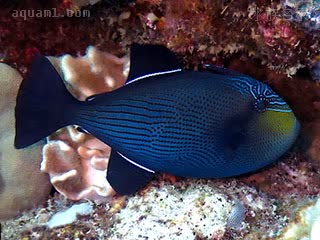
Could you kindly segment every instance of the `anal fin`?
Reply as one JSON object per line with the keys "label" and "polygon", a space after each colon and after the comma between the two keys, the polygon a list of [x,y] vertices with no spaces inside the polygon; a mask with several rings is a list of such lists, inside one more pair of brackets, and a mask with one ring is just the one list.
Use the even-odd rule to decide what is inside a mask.
{"label": "anal fin", "polygon": [[118,194],[125,195],[133,194],[138,190],[146,185],[154,177],[155,173],[154,171],[148,169],[136,164],[129,159],[122,155],[122,154],[112,150],[108,166],[107,177],[108,181],[112,187]]}

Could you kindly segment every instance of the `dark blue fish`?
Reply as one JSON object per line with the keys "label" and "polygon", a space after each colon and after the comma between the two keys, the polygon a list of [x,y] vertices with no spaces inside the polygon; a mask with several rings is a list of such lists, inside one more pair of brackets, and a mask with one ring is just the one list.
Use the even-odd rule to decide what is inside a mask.
{"label": "dark blue fish", "polygon": [[41,55],[36,58],[21,86],[17,97],[16,114],[16,131],[15,146],[21,149],[44,138],[60,128],[73,124],[79,126],[112,147],[112,152],[108,168],[107,179],[117,192],[123,194],[133,193],[144,185],[159,171],[180,176],[206,178],[229,177],[257,170],[276,160],[289,149],[299,133],[299,123],[289,106],[267,85],[240,73],[217,67],[209,67],[209,71],[199,72],[182,70],[174,54],[164,47],[151,45],[147,46],[133,45],[131,49],[131,68],[127,83],[124,87],[109,93],[101,94],[90,97],[84,102],[77,101],[67,90],[59,75],[47,59]]}

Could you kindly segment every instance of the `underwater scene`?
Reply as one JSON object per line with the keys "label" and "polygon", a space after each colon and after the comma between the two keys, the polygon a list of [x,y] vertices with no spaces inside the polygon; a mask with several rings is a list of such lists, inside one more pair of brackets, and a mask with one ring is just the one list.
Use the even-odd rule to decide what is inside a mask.
{"label": "underwater scene", "polygon": [[193,0],[0,0],[0,207],[1,239],[8,240],[79,239],[120,240],[320,240],[320,0]]}

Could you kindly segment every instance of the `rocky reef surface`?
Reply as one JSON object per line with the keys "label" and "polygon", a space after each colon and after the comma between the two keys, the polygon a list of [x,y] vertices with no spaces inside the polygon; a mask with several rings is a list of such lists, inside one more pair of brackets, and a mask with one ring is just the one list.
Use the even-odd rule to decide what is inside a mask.
{"label": "rocky reef surface", "polygon": [[[178,55],[186,68],[197,69],[203,63],[217,64],[246,73],[270,85],[291,105],[302,125],[301,135],[293,148],[276,163],[256,173],[234,178],[214,180],[202,180],[184,179],[162,174],[134,196],[113,196],[103,203],[90,203],[92,210],[72,223],[51,229],[47,223],[55,213],[66,210],[76,203],[55,192],[45,204],[27,211],[15,218],[2,222],[1,239],[250,239],[316,239],[319,222],[320,173],[320,87],[319,82],[320,30],[317,26],[317,5],[306,5],[306,9],[313,14],[305,13],[304,21],[298,21],[284,9],[290,6],[290,11],[301,16],[300,1],[253,1],[213,0],[195,1],[185,0],[177,1],[155,0],[120,1],[101,1],[93,5],[67,1],[5,1],[0,11],[0,60],[12,66],[24,74],[34,55],[38,52],[48,56],[61,56],[67,53],[74,57],[85,55],[86,48],[90,45],[121,58],[126,55],[131,42],[164,44]],[[26,10],[49,9],[61,17],[29,16]],[[65,61],[72,62],[71,57]]]}

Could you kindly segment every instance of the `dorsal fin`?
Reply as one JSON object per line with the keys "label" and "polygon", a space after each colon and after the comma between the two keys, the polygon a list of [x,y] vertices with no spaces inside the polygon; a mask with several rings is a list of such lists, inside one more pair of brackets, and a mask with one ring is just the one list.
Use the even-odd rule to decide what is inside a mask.
{"label": "dorsal fin", "polygon": [[201,66],[202,70],[211,72],[217,74],[229,76],[234,77],[245,77],[247,78],[248,76],[244,74],[234,70],[229,69],[224,67],[211,64],[202,64]]}
{"label": "dorsal fin", "polygon": [[131,47],[130,58],[130,70],[128,78],[126,84],[130,83],[146,76],[158,75],[172,72],[181,71],[181,66],[175,54],[168,49],[164,46],[158,45],[142,45],[134,43]]}

